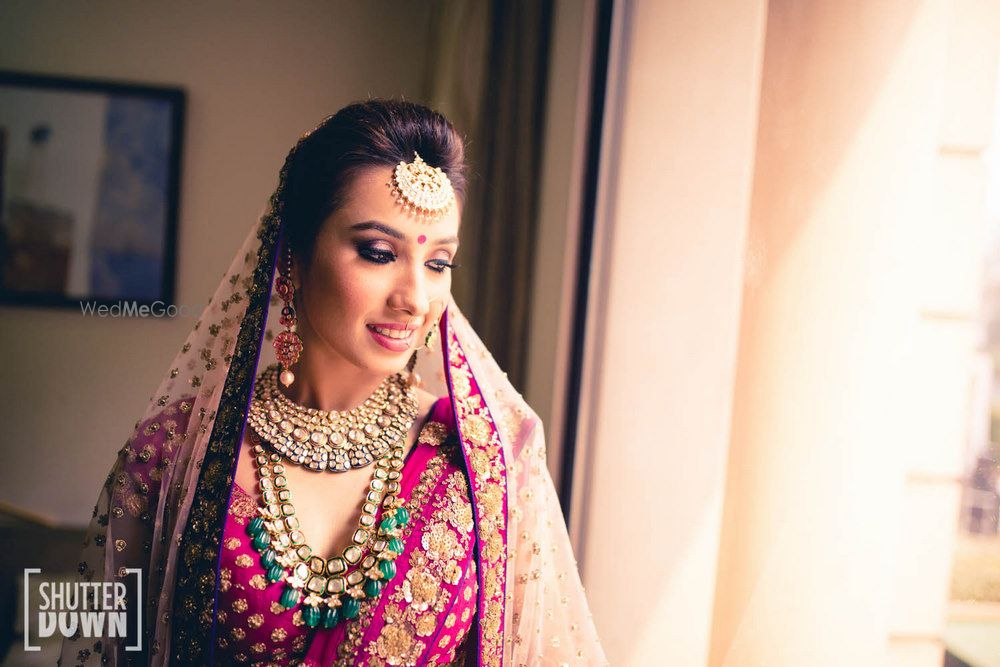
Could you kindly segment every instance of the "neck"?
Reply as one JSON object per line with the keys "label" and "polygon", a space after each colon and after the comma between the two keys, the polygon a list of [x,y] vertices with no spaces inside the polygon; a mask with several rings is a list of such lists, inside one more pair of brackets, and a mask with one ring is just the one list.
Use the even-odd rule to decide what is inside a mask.
{"label": "neck", "polygon": [[386,377],[358,367],[339,357],[328,354],[324,355],[320,345],[313,344],[305,347],[298,361],[293,368],[295,379],[290,387],[279,386],[281,391],[292,401],[306,407],[327,411],[344,411],[349,410],[361,404],[370,396]]}

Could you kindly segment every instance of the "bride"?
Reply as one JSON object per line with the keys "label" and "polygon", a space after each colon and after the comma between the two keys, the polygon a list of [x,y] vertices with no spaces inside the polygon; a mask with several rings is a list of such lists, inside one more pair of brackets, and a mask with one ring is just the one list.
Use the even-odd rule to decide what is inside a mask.
{"label": "bride", "polygon": [[[542,424],[508,381],[450,296],[466,187],[463,142],[447,118],[418,104],[373,99],[345,107],[298,140],[285,161],[269,206],[256,222],[121,451],[99,496],[78,568],[81,581],[125,581],[134,624],[128,638],[71,637],[64,642],[61,664],[545,665],[605,664],[547,468]],[[139,567],[141,585],[125,570]]]}

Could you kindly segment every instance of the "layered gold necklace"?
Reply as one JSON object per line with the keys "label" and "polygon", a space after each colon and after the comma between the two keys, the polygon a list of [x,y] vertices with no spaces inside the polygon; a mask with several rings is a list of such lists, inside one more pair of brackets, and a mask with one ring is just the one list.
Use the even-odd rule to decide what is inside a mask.
{"label": "layered gold necklace", "polygon": [[351,468],[364,467],[387,453],[393,445],[401,440],[410,429],[418,408],[415,391],[403,374],[399,373],[387,377],[362,404],[348,411],[327,411],[304,407],[288,399],[278,388],[278,365],[267,367],[258,379],[248,415],[248,423],[278,454],[290,461],[314,471],[344,472]]}
{"label": "layered gold necklace", "polygon": [[[269,583],[284,582],[280,603],[287,610],[303,604],[303,619],[308,626],[329,628],[357,615],[363,597],[375,598],[396,574],[395,560],[403,550],[400,534],[410,517],[399,496],[406,437],[418,412],[415,392],[401,374],[388,377],[364,404],[349,412],[319,411],[295,404],[278,391],[276,382],[277,366],[271,366],[259,377],[250,412],[250,437],[262,503],[247,528]],[[292,501],[282,458],[315,470],[343,471],[376,460],[359,519],[350,544],[337,555],[327,558],[318,554],[306,543]],[[379,504],[383,508],[381,521],[377,522]]]}

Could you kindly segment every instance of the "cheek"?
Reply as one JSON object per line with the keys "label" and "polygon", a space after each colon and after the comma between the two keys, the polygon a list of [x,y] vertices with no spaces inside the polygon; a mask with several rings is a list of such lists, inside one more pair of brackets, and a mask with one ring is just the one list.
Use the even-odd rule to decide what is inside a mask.
{"label": "cheek", "polygon": [[435,320],[440,317],[444,309],[451,298],[451,278],[447,270],[445,274],[438,280],[434,281],[428,291],[431,303],[431,307],[430,316]]}
{"label": "cheek", "polygon": [[361,319],[377,308],[382,295],[380,281],[348,258],[339,258],[339,261],[329,261],[318,267],[311,275],[311,305],[319,310],[321,319],[329,325],[338,326],[353,325],[354,320]]}

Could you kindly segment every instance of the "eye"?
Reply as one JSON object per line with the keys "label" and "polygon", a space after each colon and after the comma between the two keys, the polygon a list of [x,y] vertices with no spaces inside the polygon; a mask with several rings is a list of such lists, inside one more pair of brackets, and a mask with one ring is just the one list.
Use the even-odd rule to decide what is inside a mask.
{"label": "eye", "polygon": [[428,261],[425,265],[430,269],[436,273],[443,273],[447,269],[454,269],[459,268],[460,264],[455,264],[439,259],[438,259]]}
{"label": "eye", "polygon": [[357,251],[361,257],[367,261],[377,264],[386,264],[395,260],[396,258],[395,254],[390,250],[378,247],[371,243],[362,243],[357,245]]}

